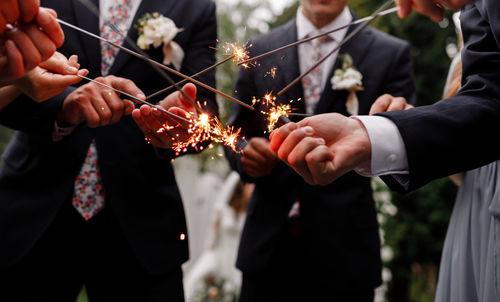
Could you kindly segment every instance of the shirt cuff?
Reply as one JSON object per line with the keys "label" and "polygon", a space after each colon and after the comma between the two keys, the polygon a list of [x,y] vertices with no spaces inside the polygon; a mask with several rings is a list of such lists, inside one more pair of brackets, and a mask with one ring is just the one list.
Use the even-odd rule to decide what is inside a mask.
{"label": "shirt cuff", "polygon": [[379,116],[352,116],[361,122],[367,130],[369,136],[371,147],[371,161],[363,164],[355,169],[357,173],[363,176],[379,176],[397,174],[400,176],[409,174],[408,167],[408,163],[405,145],[401,135],[397,127],[390,119]]}

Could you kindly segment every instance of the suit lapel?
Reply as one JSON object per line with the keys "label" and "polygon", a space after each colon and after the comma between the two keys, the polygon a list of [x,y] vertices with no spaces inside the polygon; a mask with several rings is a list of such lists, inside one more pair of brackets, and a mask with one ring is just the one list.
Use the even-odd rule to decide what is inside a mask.
{"label": "suit lapel", "polygon": [[[74,9],[76,22],[76,26],[86,30],[99,36],[99,21],[98,17],[93,14],[89,9],[78,0],[73,0]],[[100,62],[101,54],[100,49],[101,49],[99,40],[88,36],[84,34],[79,34],[79,37],[83,46],[85,52],[90,63],[90,70],[100,74]],[[92,0],[92,4],[93,2],[96,7],[99,7],[99,0]],[[72,28],[68,30],[74,31]]]}
{"label": "suit lapel", "polygon": [[[299,76],[300,74],[298,59],[298,54],[297,47],[292,47],[285,50],[279,55],[282,60],[278,60],[279,64],[278,72],[282,75],[280,78],[280,84],[279,88],[280,90]],[[295,109],[294,112],[304,112],[304,105],[303,100],[297,102],[298,99],[303,99],[303,89],[301,83],[298,83],[292,87],[280,97],[280,103],[287,103],[291,100],[293,100],[292,107]],[[283,40],[278,44],[281,46],[289,44],[297,41],[297,28],[295,18],[294,20],[289,21],[283,29]],[[274,91],[275,95],[278,91]]]}
{"label": "suit lapel", "polygon": [[[348,92],[344,90],[333,90],[330,81],[333,76],[335,70],[341,68],[342,64],[341,60],[337,58],[337,59],[327,78],[324,90],[318,103],[315,110],[315,114],[318,114],[328,112],[337,112],[347,114],[345,103],[348,96]],[[365,56],[365,55],[373,41],[374,37],[370,30],[363,29],[348,42],[340,48],[339,54],[349,54],[353,59],[354,64],[358,69],[362,66]],[[350,26],[346,35],[346,36],[350,34],[358,25]]]}
{"label": "suit lapel", "polygon": [[[138,32],[135,26],[139,18],[141,18],[144,14],[149,13],[158,12],[168,17],[171,12],[172,12],[173,8],[180,1],[164,0],[143,0],[140,5],[128,31],[127,36],[135,44],[138,38]],[[116,74],[129,60],[135,57],[123,51],[119,51],[117,56],[110,70],[110,74]],[[134,50],[134,47],[130,45],[127,41],[123,41],[123,46],[128,48]]]}

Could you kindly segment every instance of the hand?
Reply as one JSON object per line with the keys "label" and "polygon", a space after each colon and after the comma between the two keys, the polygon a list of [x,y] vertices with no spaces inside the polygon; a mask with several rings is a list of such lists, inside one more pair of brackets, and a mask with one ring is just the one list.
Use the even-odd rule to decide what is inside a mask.
{"label": "hand", "polygon": [[[80,87],[67,96],[63,103],[62,109],[58,114],[58,120],[68,123],[72,125],[77,125],[83,122],[87,123],[89,127],[94,128],[101,126],[105,126],[119,122],[123,116],[131,114],[134,108],[134,104],[129,100],[120,99],[119,94],[112,90],[95,83],[91,82]],[[141,99],[146,99],[141,90],[130,80],[113,76],[106,76],[108,77],[94,79],[97,81],[129,94],[137,97]]]}
{"label": "hand", "polygon": [[[187,131],[189,124],[180,120],[173,118],[169,115],[147,105],[144,105],[133,111],[132,115],[136,123],[141,130],[150,141],[153,146],[166,149],[171,148],[175,141],[185,141],[191,136]],[[187,119],[197,118],[196,110],[192,103],[187,100],[178,90],[168,96],[157,105],[174,114]],[[186,84],[181,90],[194,101],[196,98],[196,86],[192,84]],[[158,134],[158,129],[163,128],[165,124],[175,127]]]}
{"label": "hand", "polygon": [[58,52],[56,52],[49,60],[42,62],[39,66],[27,73],[21,79],[17,80],[13,83],[20,91],[28,96],[32,99],[38,102],[42,102],[59,94],[66,90],[68,86],[76,84],[83,79],[77,75],[87,76],[88,70],[85,69],[79,70],[78,57],[75,55],[68,60],[65,56]]}
{"label": "hand", "polygon": [[370,110],[369,115],[372,115],[377,113],[393,111],[404,110],[415,107],[407,103],[405,98],[401,97],[394,97],[388,94],[384,94],[377,99],[372,105]]}
{"label": "hand", "polygon": [[279,158],[289,165],[311,185],[326,185],[363,163],[371,158],[371,147],[369,137],[366,130],[360,121],[335,113],[328,113],[307,118],[297,123],[290,123],[283,126],[273,132],[270,137],[272,150],[276,151]]}
{"label": "hand", "polygon": [[30,22],[34,19],[38,12],[40,4],[38,0],[2,0],[0,3],[0,35],[5,31],[6,25],[14,23],[19,20],[26,23]]}
{"label": "hand", "polygon": [[0,42],[0,84],[7,85],[11,81],[22,77],[24,73],[36,67],[43,61],[47,60],[54,54],[55,50],[63,44],[64,40],[64,35],[62,30],[56,20],[57,15],[54,10],[40,8],[38,15],[36,17],[37,23],[21,24],[17,27],[5,33]]}
{"label": "hand", "polygon": [[241,158],[241,162],[246,173],[253,178],[257,178],[265,176],[271,174],[279,159],[270,147],[270,143],[267,139],[258,137],[253,137],[249,142],[243,150]]}
{"label": "hand", "polygon": [[477,0],[397,0],[397,4],[399,7],[398,15],[402,18],[406,18],[411,12],[414,9],[425,15],[429,17],[434,21],[437,22],[443,19],[444,12],[444,8],[453,9],[455,10],[459,9],[465,5],[473,2]]}

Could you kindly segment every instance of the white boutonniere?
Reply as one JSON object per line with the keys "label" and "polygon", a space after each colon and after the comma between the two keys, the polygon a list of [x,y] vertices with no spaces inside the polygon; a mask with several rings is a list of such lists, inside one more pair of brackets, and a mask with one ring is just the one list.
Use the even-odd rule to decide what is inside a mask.
{"label": "white boutonniere", "polygon": [[349,93],[346,103],[346,107],[349,114],[353,115],[357,115],[359,110],[359,103],[355,92],[364,90],[362,83],[363,76],[354,66],[352,57],[348,54],[339,55],[339,57],[343,62],[342,67],[343,68],[335,70],[334,75],[331,80],[332,89],[337,90],[347,90]]}
{"label": "white boutonniere", "polygon": [[152,14],[147,13],[139,19],[135,27],[137,28],[139,35],[137,42],[138,47],[144,50],[148,50],[151,46],[157,48],[163,45],[163,51],[164,57],[163,64],[167,65],[171,64],[178,70],[180,69],[184,56],[184,52],[180,45],[173,40],[182,29],[177,28],[173,20],[172,20],[156,12]]}

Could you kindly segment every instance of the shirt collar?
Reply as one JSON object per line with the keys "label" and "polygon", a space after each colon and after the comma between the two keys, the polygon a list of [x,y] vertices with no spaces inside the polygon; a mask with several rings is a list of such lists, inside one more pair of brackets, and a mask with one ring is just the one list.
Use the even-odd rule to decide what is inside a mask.
{"label": "shirt collar", "polygon": [[[349,24],[352,20],[352,16],[348,7],[346,5],[341,14],[327,25],[319,29],[314,26],[304,15],[302,12],[302,6],[297,11],[297,15],[296,19],[297,31],[298,39],[304,39],[309,34],[316,34],[320,32],[324,32]],[[341,41],[344,37],[345,31],[339,30],[328,35],[336,41]]]}

